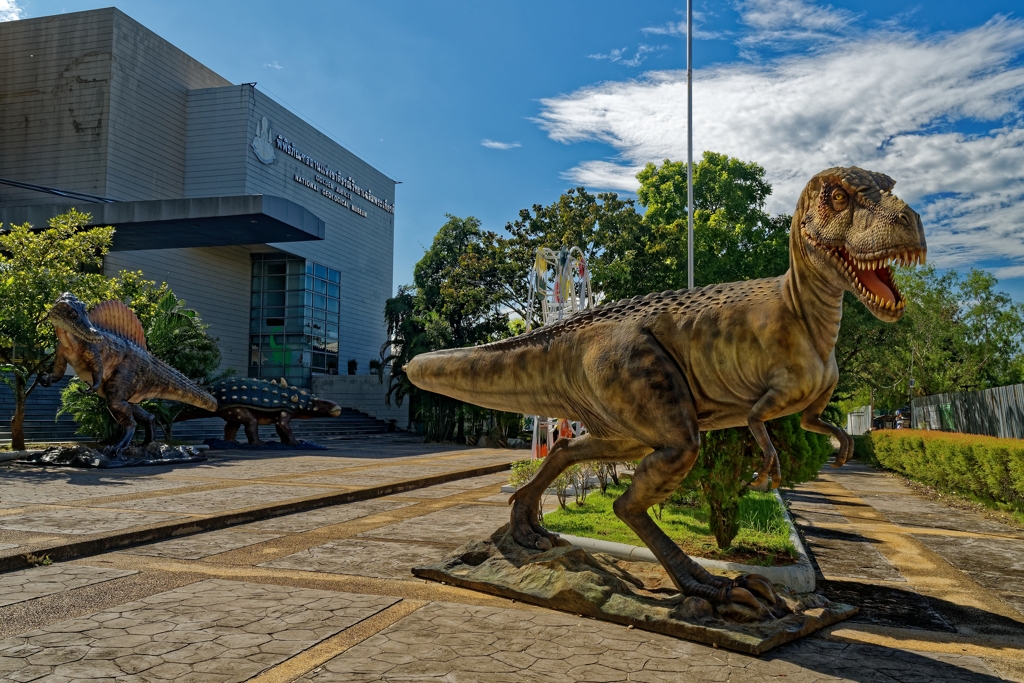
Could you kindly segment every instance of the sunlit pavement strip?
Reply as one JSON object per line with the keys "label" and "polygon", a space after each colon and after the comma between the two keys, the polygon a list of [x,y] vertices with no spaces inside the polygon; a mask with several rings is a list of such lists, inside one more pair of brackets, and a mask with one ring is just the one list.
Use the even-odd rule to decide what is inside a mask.
{"label": "sunlit pavement strip", "polygon": [[[406,486],[431,478],[459,478],[501,468],[523,454],[499,449],[459,449],[410,443],[408,437],[376,438],[371,443],[341,442],[328,451],[250,455],[219,454],[200,465],[148,468],[130,471],[86,471],[69,468],[0,467],[0,569],[19,569],[27,566],[22,558],[27,554],[64,559],[100,552],[130,543],[203,530],[211,530],[237,523],[241,514],[251,520],[274,515],[273,504],[299,510],[318,507],[323,499],[375,497],[407,482]],[[437,484],[458,491],[458,481]],[[391,448],[403,455],[392,458]]]}
{"label": "sunlit pavement strip", "polygon": [[[497,495],[505,475],[489,475],[383,497],[268,519],[0,576],[23,593],[22,600],[0,607],[0,681],[256,681],[260,683],[407,680],[470,681],[859,681],[994,681],[1019,676],[1017,637],[1024,618],[986,586],[986,566],[960,569],[943,558],[964,551],[945,542],[985,538],[987,543],[1018,542],[1015,532],[968,520],[971,531],[941,532],[919,508],[916,526],[900,526],[872,505],[878,495],[924,501],[902,487],[867,493],[863,482],[877,476],[887,488],[893,481],[855,469],[833,472],[793,493],[793,511],[811,544],[832,543],[817,559],[829,589],[851,585],[896,588],[941,611],[932,630],[897,621],[898,612],[842,623],[823,637],[807,638],[756,658],[420,580],[408,573],[411,566],[445,555],[468,538],[489,532],[507,519],[506,496]],[[231,492],[247,486],[317,487],[351,469],[369,480],[374,464],[366,461],[313,467],[304,460],[290,472],[283,458],[271,462],[265,477],[234,462],[223,479],[208,471],[159,476],[194,485],[181,493],[200,493],[198,479]],[[422,456],[421,472],[489,461],[482,450]],[[119,510],[134,497],[112,501],[106,491],[92,509],[77,500],[59,509]],[[167,489],[150,488],[136,498],[148,502],[166,496]],[[25,505],[33,512],[58,509],[53,503]],[[1009,556],[989,547],[989,563]],[[857,474],[857,486],[847,489],[845,474]],[[381,470],[400,464],[390,458],[379,463]],[[946,545],[926,546],[924,537]]]}

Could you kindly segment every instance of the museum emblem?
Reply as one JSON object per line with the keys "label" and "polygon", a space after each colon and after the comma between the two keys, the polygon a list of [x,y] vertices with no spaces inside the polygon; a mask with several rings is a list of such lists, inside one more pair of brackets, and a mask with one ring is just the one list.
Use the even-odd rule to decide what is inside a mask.
{"label": "museum emblem", "polygon": [[265,164],[272,164],[276,159],[275,147],[271,136],[270,125],[266,117],[263,117],[261,121],[257,124],[256,135],[253,139],[251,145],[258,159]]}

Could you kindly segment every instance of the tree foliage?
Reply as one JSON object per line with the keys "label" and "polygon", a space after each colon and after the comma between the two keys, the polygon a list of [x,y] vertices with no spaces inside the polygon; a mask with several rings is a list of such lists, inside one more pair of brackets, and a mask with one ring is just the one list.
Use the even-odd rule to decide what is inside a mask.
{"label": "tree foliage", "polygon": [[104,254],[108,251],[114,229],[110,227],[83,228],[90,219],[90,215],[73,210],[49,220],[49,228],[35,231],[28,223],[0,230],[0,378],[12,388],[16,406],[11,422],[12,448],[19,451],[25,448],[23,425],[26,399],[38,386],[39,373],[52,366],[56,345],[55,333],[47,318],[47,311],[62,292],[70,291],[88,304],[94,304],[105,298],[110,284],[99,272]]}
{"label": "tree foliage", "polygon": [[[972,269],[965,278],[952,269],[941,274],[932,265],[916,269],[898,269],[897,282],[908,303],[904,318],[893,324],[879,322],[851,295],[845,296],[843,324],[836,350],[841,380],[836,396],[866,404],[873,395],[876,407],[898,408],[914,397],[940,393],[982,389],[1022,382],[1022,336],[1024,332],[1024,307],[996,290],[997,280],[988,272]],[[908,383],[912,376],[916,381],[912,390]]]}

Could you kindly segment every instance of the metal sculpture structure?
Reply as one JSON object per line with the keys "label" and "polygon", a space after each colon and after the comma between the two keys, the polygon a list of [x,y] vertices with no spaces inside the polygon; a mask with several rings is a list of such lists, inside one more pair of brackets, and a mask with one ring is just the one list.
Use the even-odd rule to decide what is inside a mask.
{"label": "metal sculpture structure", "polygon": [[132,310],[120,301],[106,301],[87,311],[83,302],[70,293],[64,292],[47,313],[55,329],[58,340],[53,372],[40,375],[40,385],[50,386],[54,378],[63,377],[69,364],[88,386],[84,393],[94,393],[105,398],[110,413],[124,429],[123,437],[112,447],[111,452],[118,457],[130,445],[139,419],[145,424],[145,445],[153,441],[155,418],[137,404],[148,399],[161,399],[177,401],[208,410],[216,410],[216,399],[176,370],[148,352],[142,325]]}
{"label": "metal sculpture structure", "polygon": [[578,439],[559,439],[532,480],[512,496],[511,534],[525,548],[548,549],[566,542],[539,525],[540,500],[545,490],[563,470],[577,462],[641,460],[629,489],[615,501],[614,511],[652,551],[683,594],[708,600],[719,610],[749,610],[750,618],[768,619],[779,599],[767,579],[752,574],[730,579],[710,574],[679,548],[653,521],[646,510],[667,498],[687,476],[697,456],[701,431],[748,425],[764,453],[759,478],[778,486],[782,480],[777,454],[765,428],[766,420],[802,411],[802,428],[834,437],[841,443],[834,466],[841,466],[852,454],[852,440],[840,429],[820,419],[839,379],[834,350],[840,327],[844,292],[852,292],[875,317],[892,323],[902,317],[906,303],[895,284],[889,263],[908,265],[924,261],[927,247],[919,215],[891,192],[895,182],[886,175],[853,167],[827,169],[810,179],[798,200],[790,230],[790,267],[783,276],[650,295],[587,309],[553,324],[513,338],[481,346],[431,352],[416,357],[405,367],[409,380],[418,387],[491,409],[530,414],[559,415],[584,422],[589,432]]}
{"label": "metal sculpture structure", "polygon": [[176,422],[200,418],[219,417],[225,420],[224,441],[235,442],[239,428],[243,426],[249,445],[264,445],[258,434],[258,424],[273,424],[283,444],[294,446],[299,444],[289,424],[295,419],[338,417],[342,409],[332,401],[321,399],[304,389],[288,385],[283,377],[279,381],[237,377],[223,380],[209,387],[209,391],[216,397],[217,405],[214,411],[188,411],[177,417]]}
{"label": "metal sculpture structure", "polygon": [[[541,327],[556,323],[571,315],[591,307],[595,304],[591,287],[590,274],[583,251],[574,246],[568,249],[564,247],[557,251],[542,247],[538,249],[534,265],[529,277],[528,301],[538,304]],[[547,416],[535,415],[531,450],[533,458],[543,457],[549,452],[558,437],[579,437],[586,431],[581,423]],[[527,322],[527,333],[532,329],[532,316]],[[544,443],[541,443],[541,429],[544,425]]]}

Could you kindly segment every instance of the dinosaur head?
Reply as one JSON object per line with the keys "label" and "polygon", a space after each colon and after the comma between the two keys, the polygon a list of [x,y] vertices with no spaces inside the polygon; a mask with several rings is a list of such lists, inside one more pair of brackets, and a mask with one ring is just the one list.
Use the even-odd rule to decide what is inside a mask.
{"label": "dinosaur head", "polygon": [[308,410],[315,413],[322,414],[323,416],[338,417],[341,413],[341,408],[335,403],[331,401],[317,398],[315,396],[310,399],[308,406]]}
{"label": "dinosaur head", "polygon": [[48,316],[52,324],[56,327],[64,330],[81,340],[92,343],[100,341],[102,337],[99,332],[93,325],[90,320],[84,303],[69,292],[63,292],[48,312]]}
{"label": "dinosaur head", "polygon": [[927,250],[920,216],[904,202],[891,193],[895,181],[886,175],[853,167],[835,167],[818,173],[806,186],[801,196],[793,223],[792,246],[806,257],[818,273],[840,288],[854,293],[873,315],[884,321],[893,322],[903,317],[906,303],[895,284],[890,265],[898,264],[906,266],[924,262]]}

